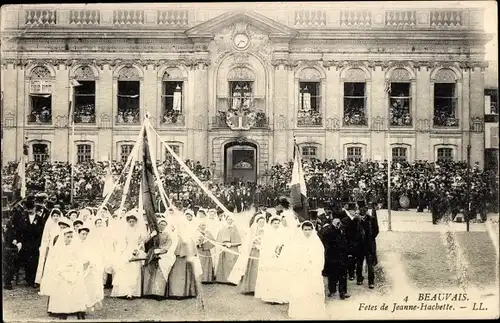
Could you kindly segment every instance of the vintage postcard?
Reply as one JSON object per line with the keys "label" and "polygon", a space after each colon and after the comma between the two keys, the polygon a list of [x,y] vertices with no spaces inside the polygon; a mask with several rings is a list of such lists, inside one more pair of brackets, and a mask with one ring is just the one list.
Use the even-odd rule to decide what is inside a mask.
{"label": "vintage postcard", "polygon": [[412,319],[499,319],[498,33],[496,1],[351,2],[78,3],[5,5],[1,7],[1,34],[2,246],[3,318],[5,322],[76,320],[106,321],[373,320]]}

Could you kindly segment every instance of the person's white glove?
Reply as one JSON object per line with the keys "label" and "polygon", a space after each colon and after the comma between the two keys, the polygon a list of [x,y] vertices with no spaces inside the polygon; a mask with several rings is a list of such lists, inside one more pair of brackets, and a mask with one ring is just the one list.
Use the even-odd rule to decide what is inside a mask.
{"label": "person's white glove", "polygon": [[150,237],[152,238],[156,236],[158,234],[156,230],[155,230],[150,233]]}
{"label": "person's white glove", "polygon": [[21,244],[20,242],[16,244],[17,249],[18,247],[18,253],[20,251],[22,247],[22,242]]}

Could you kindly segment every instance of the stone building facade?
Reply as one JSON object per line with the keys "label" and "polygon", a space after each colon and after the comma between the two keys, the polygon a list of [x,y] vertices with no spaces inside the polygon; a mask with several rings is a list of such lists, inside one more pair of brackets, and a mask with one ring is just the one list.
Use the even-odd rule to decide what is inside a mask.
{"label": "stone building facade", "polygon": [[[2,86],[3,161],[18,160],[23,152],[23,143],[29,146],[29,160],[78,161],[126,158],[137,137],[141,121],[147,113],[157,132],[184,159],[194,159],[211,166],[219,178],[230,180],[236,177],[254,180],[271,166],[292,159],[295,139],[304,158],[335,159],[408,160],[467,159],[467,145],[471,144],[472,162],[484,163],[484,45],[492,36],[483,32],[483,9],[442,5],[440,9],[402,3],[385,9],[376,3],[354,4],[329,3],[249,4],[244,12],[238,9],[240,4],[170,4],[153,5],[76,5],[2,6]],[[153,143],[157,159],[168,158],[160,140]],[[74,111],[74,135],[71,130],[70,111]]]}

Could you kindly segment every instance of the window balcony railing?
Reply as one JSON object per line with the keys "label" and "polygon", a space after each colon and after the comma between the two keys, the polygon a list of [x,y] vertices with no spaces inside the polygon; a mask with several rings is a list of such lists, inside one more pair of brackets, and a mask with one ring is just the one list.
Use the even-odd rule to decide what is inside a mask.
{"label": "window balcony railing", "polygon": [[74,120],[75,124],[95,124],[96,122],[96,118],[95,114],[89,113],[84,113],[80,114],[75,114],[74,116]]}
{"label": "window balcony railing", "polygon": [[343,126],[348,126],[346,127],[353,126],[366,126],[368,125],[368,121],[366,117],[364,116],[358,115],[354,115],[352,116],[345,116],[343,120]]}
{"label": "window balcony railing", "polygon": [[434,117],[433,123],[434,127],[451,128],[458,128],[459,126],[459,119],[452,117]]}
{"label": "window balcony railing", "polygon": [[416,11],[391,11],[385,11],[385,25],[388,27],[416,27]]}
{"label": "window balcony railing", "polygon": [[57,23],[56,18],[56,10],[42,9],[27,9],[29,10],[25,10],[25,24],[28,25],[54,25]]}
{"label": "window balcony railing", "polygon": [[140,124],[140,118],[138,112],[137,114],[133,114],[123,115],[125,116],[120,115],[116,116],[116,124]]}
{"label": "window balcony railing", "polygon": [[297,126],[302,127],[313,127],[322,126],[323,124],[323,119],[322,115],[318,113],[302,114],[301,115],[299,111],[299,115],[297,117]]}
{"label": "window balcony railing", "polygon": [[430,23],[432,27],[443,27],[441,26],[450,27],[460,27],[463,25],[462,16],[462,10],[437,10],[431,12],[430,19]]}
{"label": "window balcony railing", "polygon": [[161,124],[164,125],[171,125],[184,126],[185,124],[185,116],[181,114],[165,114],[163,118],[161,120]]}
{"label": "window balcony railing", "polygon": [[404,117],[396,118],[391,118],[390,121],[390,126],[393,127],[411,127],[412,125],[412,118],[409,116],[402,116]]}
{"label": "window balcony railing", "polygon": [[[220,110],[217,116],[212,117],[212,128],[217,129],[225,129],[230,128],[227,118],[226,112]],[[267,129],[269,126],[269,118],[265,116],[264,112],[256,112],[252,124],[250,128],[255,129]],[[242,120],[242,127],[246,126],[246,124],[251,119],[248,117],[244,117]]]}
{"label": "window balcony railing", "polygon": [[28,115],[27,116],[27,124],[30,125],[51,125],[52,123],[52,117],[51,115],[37,114],[30,114]]}
{"label": "window balcony railing", "polygon": [[79,25],[99,25],[100,23],[100,12],[97,10],[71,10],[70,13],[70,24]]}
{"label": "window balcony railing", "polygon": [[113,21],[115,25],[143,25],[144,23],[144,11],[142,10],[115,10],[113,14]]}

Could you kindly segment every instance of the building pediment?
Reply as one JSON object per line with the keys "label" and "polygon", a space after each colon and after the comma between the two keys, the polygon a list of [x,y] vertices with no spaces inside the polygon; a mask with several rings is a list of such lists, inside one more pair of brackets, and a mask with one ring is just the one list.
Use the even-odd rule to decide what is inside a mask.
{"label": "building pediment", "polygon": [[229,12],[202,23],[189,29],[185,33],[190,38],[213,38],[217,31],[236,24],[246,23],[259,29],[271,38],[283,39],[288,41],[294,38],[298,35],[297,31],[267,17],[252,11],[238,11],[236,12]]}

